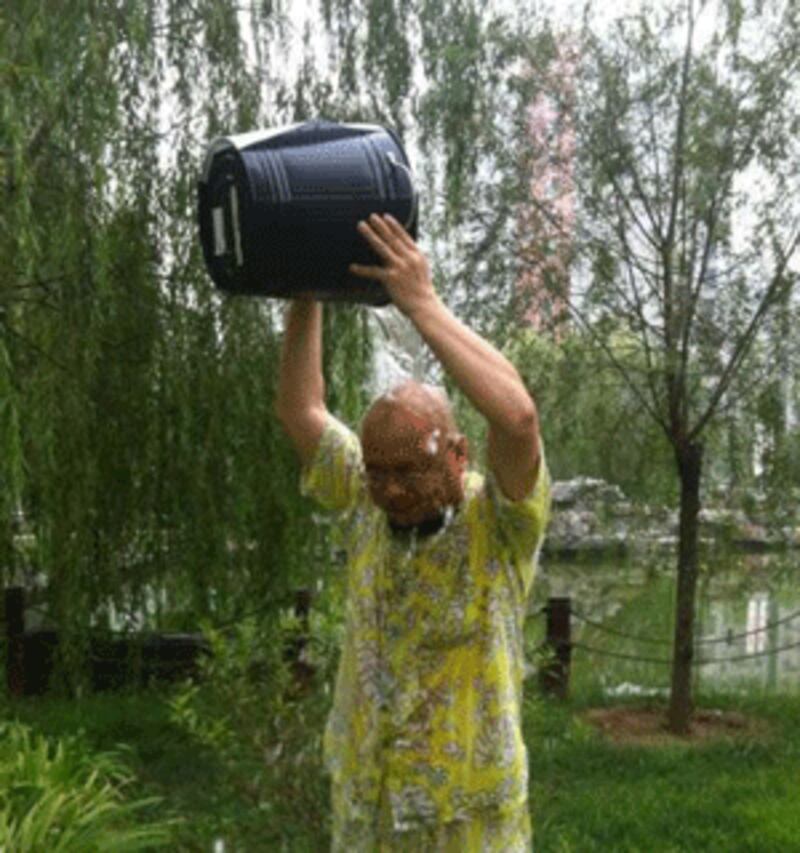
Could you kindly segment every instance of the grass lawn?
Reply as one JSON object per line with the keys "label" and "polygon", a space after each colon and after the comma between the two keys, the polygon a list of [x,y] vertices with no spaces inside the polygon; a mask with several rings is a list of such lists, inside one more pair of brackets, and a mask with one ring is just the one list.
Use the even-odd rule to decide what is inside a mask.
{"label": "grass lawn", "polygon": [[530,748],[531,796],[537,851],[643,851],[718,851],[722,853],[766,853],[770,851],[800,851],[800,697],[773,697],[767,698],[708,696],[698,698],[697,706],[737,711],[766,722],[766,734],[704,743],[685,742],[653,746],[616,745],[584,721],[580,711],[600,703],[588,697],[564,706],[548,703],[526,718],[526,740]]}
{"label": "grass lawn", "polygon": [[[698,705],[739,711],[767,722],[767,733],[711,743],[621,747],[606,740],[582,717],[585,710],[600,703],[589,695],[566,704],[526,698],[525,729],[531,764],[531,804],[537,853],[608,851],[692,851],[749,852],[800,851],[800,697],[700,697]],[[253,820],[252,807],[217,784],[220,768],[217,759],[171,723],[165,693],[98,695],[75,702],[53,699],[29,699],[2,706],[2,717],[19,719],[45,735],[81,734],[88,749],[109,750],[123,745],[127,761],[139,781],[130,796],[160,795],[164,802],[153,809],[153,817],[179,816],[185,819],[169,850],[212,851],[214,837],[226,837],[226,829],[238,820]],[[295,846],[255,842],[248,850],[327,850],[327,837],[318,842],[298,841]]]}

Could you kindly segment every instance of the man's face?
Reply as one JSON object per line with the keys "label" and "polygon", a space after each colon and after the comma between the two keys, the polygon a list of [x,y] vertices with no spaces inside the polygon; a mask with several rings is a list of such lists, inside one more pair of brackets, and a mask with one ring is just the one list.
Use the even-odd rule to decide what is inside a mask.
{"label": "man's face", "polygon": [[397,525],[414,525],[439,514],[448,506],[458,506],[464,498],[462,477],[466,464],[466,439],[462,436],[452,436],[447,441],[442,430],[428,419],[399,406],[381,405],[373,408],[365,420],[361,436],[363,455],[371,498],[388,516]]}

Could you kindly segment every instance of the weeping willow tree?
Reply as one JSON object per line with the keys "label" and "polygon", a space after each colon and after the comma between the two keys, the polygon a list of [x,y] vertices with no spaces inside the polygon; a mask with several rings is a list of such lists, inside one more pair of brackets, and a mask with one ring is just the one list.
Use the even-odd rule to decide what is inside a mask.
{"label": "weeping willow tree", "polygon": [[[57,16],[44,0],[20,0],[0,11],[0,422],[0,577],[5,584],[37,571],[47,584],[51,617],[63,633],[62,684],[79,685],[81,641],[90,622],[105,623],[111,607],[123,613],[151,607],[150,627],[192,628],[202,615],[225,621],[257,605],[277,609],[294,586],[315,584],[322,575],[309,505],[297,495],[297,463],[272,411],[282,321],[281,305],[259,299],[226,299],[216,292],[203,268],[196,230],[195,190],[205,144],[213,136],[316,118],[379,123],[396,127],[418,159],[422,229],[440,290],[485,331],[495,330],[514,280],[503,247],[513,234],[513,203],[519,191],[516,118],[526,85],[516,71],[524,30],[473,1],[323,0],[304,24],[290,16],[291,4],[218,0],[121,0],[111,6],[87,0],[60,3]],[[363,411],[372,345],[366,307],[326,307],[325,366],[330,408],[352,421]],[[23,557],[19,547],[22,519],[36,546]]]}

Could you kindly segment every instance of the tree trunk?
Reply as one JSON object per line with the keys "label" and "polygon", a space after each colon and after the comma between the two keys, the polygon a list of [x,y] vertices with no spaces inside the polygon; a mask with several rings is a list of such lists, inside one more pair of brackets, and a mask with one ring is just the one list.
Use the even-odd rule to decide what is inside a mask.
{"label": "tree trunk", "polygon": [[692,662],[693,658],[695,605],[698,570],[698,531],[699,493],[702,464],[703,446],[698,443],[684,443],[676,448],[681,485],[678,567],[675,631],[674,636],[671,692],[668,719],[669,731],[678,734],[688,734],[692,705]]}

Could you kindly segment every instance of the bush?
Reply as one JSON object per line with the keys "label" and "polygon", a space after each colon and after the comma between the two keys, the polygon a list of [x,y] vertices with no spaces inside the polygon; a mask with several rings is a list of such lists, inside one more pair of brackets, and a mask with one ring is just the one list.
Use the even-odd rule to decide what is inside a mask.
{"label": "bush", "polygon": [[204,632],[213,653],[201,663],[201,678],[196,682],[189,680],[171,701],[173,719],[201,742],[212,749],[223,768],[223,778],[216,780],[224,792],[224,801],[214,817],[215,825],[202,827],[203,837],[220,836],[235,849],[272,849],[276,850],[323,849],[328,843],[329,783],[322,764],[322,736],[331,701],[331,687],[338,654],[338,620],[314,610],[303,678],[296,676],[285,657],[300,628],[295,617],[284,613],[280,619],[246,620],[227,633],[204,626]]}
{"label": "bush", "polygon": [[120,756],[113,753],[92,754],[74,737],[64,738],[52,743],[19,722],[0,722],[0,850],[16,851],[55,850],[71,853],[115,852],[147,850],[166,843],[170,838],[173,821],[144,823],[138,813],[158,801],[155,797],[124,803],[123,790],[132,780]]}

